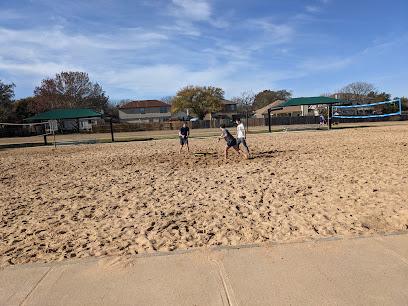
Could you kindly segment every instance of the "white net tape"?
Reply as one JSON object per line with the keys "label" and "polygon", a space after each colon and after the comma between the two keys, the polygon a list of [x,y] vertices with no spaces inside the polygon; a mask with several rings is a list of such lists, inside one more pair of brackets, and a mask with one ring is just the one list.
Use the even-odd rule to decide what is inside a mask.
{"label": "white net tape", "polygon": [[[55,123],[48,122],[34,123],[25,123],[21,124],[13,123],[0,123],[0,137],[34,137],[39,136],[50,135],[53,133],[53,128],[57,128],[56,120]],[[52,124],[52,129],[51,127]]]}
{"label": "white net tape", "polygon": [[332,106],[332,113],[334,118],[368,118],[383,117],[397,115],[401,115],[401,102],[400,98],[395,100],[361,105],[336,106]]}

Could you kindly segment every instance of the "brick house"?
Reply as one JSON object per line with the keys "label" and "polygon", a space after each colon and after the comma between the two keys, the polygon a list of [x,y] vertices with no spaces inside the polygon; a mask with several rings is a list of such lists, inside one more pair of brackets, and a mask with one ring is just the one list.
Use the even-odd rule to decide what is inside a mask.
{"label": "brick house", "polygon": [[215,113],[209,114],[205,116],[204,120],[210,120],[211,118],[222,119],[234,119],[238,117],[237,103],[227,100],[223,99],[222,102],[224,105],[222,110]]}
{"label": "brick house", "polygon": [[160,122],[169,120],[171,116],[171,105],[165,103],[157,100],[142,100],[140,101],[133,101],[122,106],[118,108],[119,112],[119,117],[121,122],[129,123],[152,122]]}
{"label": "brick house", "polygon": [[[280,110],[276,110],[271,112],[271,116],[303,116],[314,115],[312,111],[310,110],[308,105],[300,105],[298,106],[294,106],[284,107],[284,108]],[[278,100],[264,107],[257,110],[256,110],[254,114],[255,118],[267,118],[268,116],[268,109],[273,108],[280,104],[284,102],[283,100]]]}

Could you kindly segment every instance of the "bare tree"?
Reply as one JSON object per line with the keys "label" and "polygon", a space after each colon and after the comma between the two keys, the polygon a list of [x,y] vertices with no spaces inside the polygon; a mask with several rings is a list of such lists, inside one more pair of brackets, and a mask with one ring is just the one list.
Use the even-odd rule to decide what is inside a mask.
{"label": "bare tree", "polygon": [[375,92],[377,89],[375,85],[370,83],[364,82],[354,82],[345,86],[338,91],[339,95],[339,97],[337,98],[348,100],[356,103],[357,104],[364,104],[365,99],[371,92]]}
{"label": "bare tree", "polygon": [[29,110],[35,113],[40,113],[48,110],[70,108],[90,108],[98,111],[102,110],[106,110],[109,97],[105,97],[105,93],[102,88],[98,83],[92,83],[89,78],[88,74],[84,72],[63,72],[60,74],[56,74],[56,78],[47,78],[42,80],[41,86],[35,88],[34,93],[34,99],[29,104]]}
{"label": "bare tree", "polygon": [[122,99],[117,103],[117,107],[120,107],[125,105],[133,101],[130,99]]}
{"label": "bare tree", "polygon": [[255,94],[251,91],[243,91],[245,92],[241,92],[241,96],[233,97],[231,100],[237,104],[237,109],[239,114],[245,115],[247,119],[249,117],[248,116],[252,114],[252,106],[255,99]]}
{"label": "bare tree", "polygon": [[159,100],[167,104],[171,105],[173,100],[174,100],[175,96],[166,96],[160,99],[162,100]]}
{"label": "bare tree", "polygon": [[335,94],[333,94],[329,92],[324,92],[326,93],[322,93],[318,96],[323,97],[331,97]]}

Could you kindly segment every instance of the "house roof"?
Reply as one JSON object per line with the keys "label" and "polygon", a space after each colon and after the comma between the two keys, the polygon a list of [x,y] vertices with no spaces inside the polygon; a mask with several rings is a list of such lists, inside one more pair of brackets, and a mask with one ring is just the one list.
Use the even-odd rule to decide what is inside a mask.
{"label": "house roof", "polygon": [[57,110],[53,110],[42,113],[25,119],[23,120],[47,120],[68,119],[88,118],[93,117],[100,117],[104,115],[102,114],[89,109],[59,109]]}
{"label": "house roof", "polygon": [[[255,113],[255,114],[260,115],[267,115],[268,113],[268,109],[275,107],[279,104],[285,102],[282,100],[276,100],[276,101],[269,104],[268,105],[256,110]],[[290,111],[285,111],[285,113],[287,113],[299,111],[299,109],[297,106],[296,110]],[[278,111],[274,111],[271,113],[275,113]]]}
{"label": "house roof", "polygon": [[237,104],[237,103],[232,101],[223,99],[224,100],[221,100],[223,104],[228,105]]}
{"label": "house roof", "polygon": [[[268,109],[276,107],[280,107],[278,105],[284,102],[283,100],[278,100],[262,108],[255,111],[255,114],[262,115],[267,115],[268,113]],[[300,107],[301,106],[289,106],[291,107],[286,107],[282,109],[273,111],[272,110],[271,114],[286,113],[298,112],[301,110]]]}
{"label": "house roof", "polygon": [[170,107],[170,105],[165,103],[158,100],[142,100],[138,101],[133,101],[126,104],[118,108],[121,109],[139,108],[158,107]]}
{"label": "house roof", "polygon": [[284,107],[290,106],[307,105],[313,105],[326,104],[345,103],[349,103],[349,101],[345,100],[332,98],[321,96],[319,97],[306,97],[294,98],[287,101],[277,106]]}

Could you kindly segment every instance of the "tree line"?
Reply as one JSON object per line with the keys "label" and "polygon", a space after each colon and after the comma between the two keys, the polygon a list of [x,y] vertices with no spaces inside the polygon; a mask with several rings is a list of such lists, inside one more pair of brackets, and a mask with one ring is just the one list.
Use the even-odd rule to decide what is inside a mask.
{"label": "tree line", "polygon": [[[133,100],[127,99],[121,100],[119,104],[111,102],[105,92],[99,84],[91,81],[87,73],[83,72],[62,72],[53,78],[46,78],[42,80],[41,85],[35,88],[33,96],[14,101],[14,83],[4,84],[0,78],[0,122],[6,122],[21,123],[26,118],[47,111],[55,109],[86,108],[118,117],[118,107]],[[161,99],[165,103],[171,104],[173,113],[189,109],[197,115],[198,119],[203,119],[209,113],[221,111],[224,106],[223,102],[225,93],[221,88],[210,86],[198,86],[188,85],[177,92],[175,96],[168,96]],[[292,98],[292,91],[283,90],[265,90],[255,94],[251,91],[246,91],[231,99],[238,107],[238,113],[252,115],[254,111],[264,107],[278,100],[286,101]],[[321,96],[333,96],[350,101],[356,104],[361,104],[391,100],[391,93],[379,92],[374,84],[363,82],[355,82],[347,85],[333,93],[325,93]],[[401,96],[403,110],[408,111],[408,99]]]}

